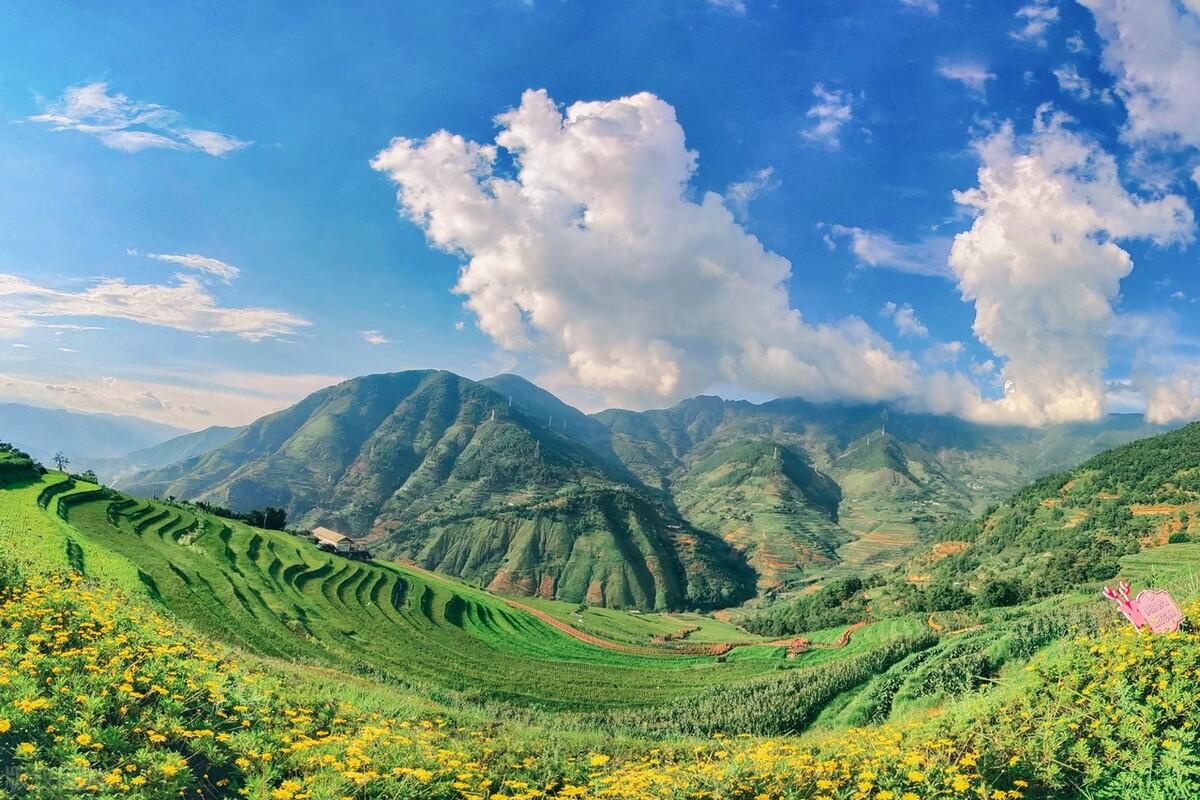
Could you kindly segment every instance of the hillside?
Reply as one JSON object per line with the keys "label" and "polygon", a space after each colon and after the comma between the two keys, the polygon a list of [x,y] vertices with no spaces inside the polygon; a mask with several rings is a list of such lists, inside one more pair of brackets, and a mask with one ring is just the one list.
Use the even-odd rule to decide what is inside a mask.
{"label": "hillside", "polygon": [[37,479],[39,472],[39,468],[35,461],[26,453],[5,442],[0,442],[0,487]]}
{"label": "hillside", "polygon": [[977,585],[997,577],[1018,580],[1033,595],[1050,595],[1087,582],[1110,579],[1118,574],[1119,558],[1173,541],[1191,541],[1200,511],[1200,423],[1194,423],[1178,430],[1118,447],[1091,458],[1074,469],[1043,478],[975,520],[948,529],[941,538],[966,543],[931,567],[930,575]]}
{"label": "hillside", "polygon": [[328,525],[369,541],[379,552],[500,590],[587,603],[648,609],[736,604],[758,590],[788,590],[826,574],[890,569],[941,527],[972,516],[1046,471],[1065,468],[1109,444],[1159,430],[1135,417],[1115,416],[1100,423],[1036,430],[979,426],[948,417],[903,413],[884,408],[782,400],[759,404],[700,396],[669,409],[641,412],[612,410],[588,416],[521,377],[503,374],[477,383],[445,372],[412,372],[362,377],[318,392],[291,408],[258,421],[219,447],[174,464],[123,478],[119,485],[137,494],[199,499],[243,511],[270,505],[285,508],[293,525]]}
{"label": "hillside", "polygon": [[16,445],[40,460],[47,461],[58,451],[64,452],[80,469],[87,468],[93,459],[123,456],[132,451],[152,446],[187,432],[181,429],[128,416],[84,413],[12,403],[0,403],[0,431]]}
{"label": "hillside", "polygon": [[638,485],[619,463],[612,463],[488,387],[448,373],[427,371],[368,376],[321,390],[294,407],[257,421],[220,448],[176,465],[138,476],[125,485],[131,493],[201,499],[237,509],[277,506],[286,509],[294,525],[325,525],[365,538],[382,553],[496,588],[581,602],[648,608],[706,607],[740,602],[751,593],[751,578],[741,559],[723,541],[687,525],[662,498]]}
{"label": "hillside", "polygon": [[942,613],[971,616],[981,608],[1005,607],[1075,591],[1097,591],[1103,582],[1132,576],[1193,595],[1200,512],[1200,422],[1105,451],[1073,469],[1041,478],[974,519],[945,527],[934,541],[916,550],[892,570],[865,580],[833,581],[815,593],[788,597],[759,609],[741,620],[748,629],[767,636],[795,635],[840,620]]}
{"label": "hillside", "polygon": [[1112,611],[1080,596],[979,614],[970,624],[940,631],[920,620],[893,620],[856,629],[848,644],[811,648],[789,659],[782,644],[751,644],[720,655],[583,643],[487,592],[406,567],[339,558],[289,534],[255,529],[183,505],[134,500],[53,472],[0,490],[0,649],[9,665],[0,684],[0,763],[20,767],[14,796],[58,796],[61,785],[95,786],[97,796],[179,797],[415,797],[466,800],[504,786],[509,797],[681,798],[734,790],[728,797],[862,797],[936,796],[958,800],[982,797],[1193,796],[1200,781],[1193,767],[1198,634],[1138,637],[1100,621]]}
{"label": "hillside", "polygon": [[169,466],[196,457],[227,443],[243,429],[239,427],[212,426],[203,430],[178,436],[156,445],[138,450],[116,458],[86,458],[82,466],[94,471],[104,482],[117,486],[121,485],[122,481],[137,473]]}

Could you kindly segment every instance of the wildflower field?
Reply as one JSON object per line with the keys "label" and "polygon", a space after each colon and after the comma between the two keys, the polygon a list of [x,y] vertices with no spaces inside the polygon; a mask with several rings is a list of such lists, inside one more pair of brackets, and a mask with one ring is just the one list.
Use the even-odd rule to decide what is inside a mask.
{"label": "wildflower field", "polygon": [[[519,706],[472,702],[461,693],[417,690],[368,670],[337,670],[339,656],[310,660],[263,653],[155,599],[157,578],[64,517],[96,500],[88,486],[65,487],[40,506],[36,498],[62,478],[51,473],[37,484],[0,489],[0,582],[0,797],[389,798],[508,800],[543,798],[900,800],[935,798],[1106,797],[1185,798],[1200,792],[1196,753],[1200,709],[1193,699],[1200,684],[1200,633],[1142,636],[1111,626],[1070,638],[1060,618],[996,619],[991,627],[954,636],[899,637],[839,660],[785,670],[780,676],[696,691],[641,710],[639,725],[630,710],[522,713]],[[792,697],[794,709],[816,695],[802,722],[825,721],[799,736],[752,735],[758,709],[777,714],[778,697]],[[172,540],[178,519],[158,534],[150,523],[138,534],[117,518],[105,524],[134,541]],[[869,658],[869,677],[835,680],[854,658]],[[919,687],[929,685],[937,702],[916,703]],[[179,535],[180,549],[214,558]],[[235,555],[233,563],[245,573],[250,564]]]}

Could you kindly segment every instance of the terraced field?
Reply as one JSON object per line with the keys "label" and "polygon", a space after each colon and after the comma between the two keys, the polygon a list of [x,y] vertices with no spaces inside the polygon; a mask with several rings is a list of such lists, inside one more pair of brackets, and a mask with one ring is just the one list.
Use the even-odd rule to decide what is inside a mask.
{"label": "terraced field", "polygon": [[546,708],[590,710],[664,703],[715,686],[744,681],[786,666],[781,647],[747,647],[726,659],[701,656],[632,654],[605,650],[577,640],[467,584],[383,562],[359,562],[323,552],[306,541],[285,533],[265,531],[172,504],[103,496],[92,488],[71,487],[54,496],[81,537],[119,553],[137,565],[145,591],[179,616],[212,635],[268,656],[322,663],[408,686],[445,689],[476,700],[500,699]]}

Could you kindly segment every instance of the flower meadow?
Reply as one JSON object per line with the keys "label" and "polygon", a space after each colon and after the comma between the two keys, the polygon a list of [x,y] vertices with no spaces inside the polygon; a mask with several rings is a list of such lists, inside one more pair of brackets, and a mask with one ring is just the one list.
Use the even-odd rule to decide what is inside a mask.
{"label": "flower meadow", "polygon": [[304,702],[304,686],[269,671],[242,666],[233,652],[195,635],[140,602],[71,574],[27,579],[4,589],[0,610],[0,761],[6,767],[0,797],[272,798],[455,798],[459,800],[532,800],[539,798],[770,800],[922,800],[930,798],[1102,797],[1119,790],[1140,797],[1193,797],[1197,786],[1195,689],[1200,683],[1200,635],[1190,632],[1157,637],[1116,630],[1070,642],[1037,660],[1007,688],[972,697],[926,720],[787,738],[720,736],[705,740],[647,741],[640,747],[608,750],[596,741],[574,750],[528,735],[513,736],[504,723],[464,725],[446,717],[404,718],[335,701]]}

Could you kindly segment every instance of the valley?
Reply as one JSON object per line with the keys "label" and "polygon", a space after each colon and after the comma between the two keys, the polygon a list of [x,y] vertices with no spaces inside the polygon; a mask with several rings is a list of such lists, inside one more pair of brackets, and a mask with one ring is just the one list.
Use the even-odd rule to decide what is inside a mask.
{"label": "valley", "polygon": [[[708,448],[671,487],[681,506],[674,523],[684,535],[706,523],[753,568],[802,552],[824,554],[805,563],[803,590],[781,593],[755,569],[762,591],[753,603],[712,614],[684,608],[616,608],[605,594],[569,601],[526,591],[512,581],[488,588],[389,553],[385,535],[371,556],[352,558],[320,549],[302,533],[262,529],[187,500],[144,498],[39,466],[16,448],[0,453],[0,579],[8,598],[0,607],[36,620],[45,601],[57,604],[59,625],[87,625],[89,603],[109,603],[112,623],[91,636],[119,636],[114,647],[141,640],[161,660],[235,694],[239,708],[263,710],[247,723],[209,722],[226,737],[205,752],[226,783],[185,770],[196,797],[223,797],[229,786],[285,792],[357,789],[364,797],[417,796],[471,800],[482,787],[543,785],[532,797],[604,796],[639,800],[663,779],[685,794],[756,764],[746,791],[784,793],[820,779],[850,798],[852,784],[807,771],[822,758],[840,758],[902,792],[939,780],[946,798],[1035,783],[1048,796],[1096,767],[1062,740],[1061,772],[1042,769],[1023,727],[1009,725],[1010,710],[1031,703],[1043,736],[1059,736],[1072,717],[1048,711],[1064,674],[1080,681],[1112,636],[1112,612],[1097,599],[1095,586],[1119,573],[1189,599],[1200,596],[1200,544],[1191,540],[1192,509],[1200,506],[1200,424],[1099,454],[1071,471],[1039,479],[978,517],[926,528],[937,502],[913,488],[930,484],[933,468],[882,437],[843,460],[854,464],[826,473],[782,444],[752,440]],[[81,775],[112,760],[161,771],[157,758],[196,759],[194,738],[169,736],[164,756],[138,755],[138,735],[109,710],[75,724],[106,738],[108,755],[86,758]],[[546,536],[551,513],[574,525],[572,498],[547,484],[540,498],[485,512],[530,527],[525,537]],[[1200,661],[1200,639],[1189,633],[1171,651],[1155,649],[1106,690],[1120,694],[1171,659]],[[32,738],[40,706],[9,713],[3,703],[40,691],[23,680],[0,688],[0,720]],[[677,512],[649,486],[620,482],[594,465],[611,482],[586,492],[623,492],[665,515]],[[396,765],[390,773],[345,769],[369,740],[373,760]],[[210,713],[183,700],[156,708],[159,720]],[[280,756],[264,771],[243,766],[270,741]],[[870,497],[908,498],[910,513],[886,515]],[[151,644],[166,633],[197,643],[180,649]],[[853,479],[882,468],[891,476],[864,489]],[[78,686],[109,668],[94,665],[70,680]],[[533,759],[517,777],[506,764]],[[48,659],[73,659],[75,651],[51,652]],[[552,453],[579,453],[560,441]],[[302,757],[310,748],[333,759]],[[612,514],[595,519],[613,531]]]}
{"label": "valley", "polygon": [[[115,484],[135,495],[201,500],[238,511],[277,505],[296,526],[325,525],[362,539],[378,552],[500,592],[645,611],[707,610],[736,606],[759,594],[795,591],[826,577],[889,570],[941,528],[978,513],[1040,475],[1070,467],[1102,449],[1163,430],[1127,415],[1040,431],[975,425],[957,419],[872,407],[780,400],[759,404],[699,396],[668,409],[639,412],[611,410],[588,416],[520,376],[502,375],[476,382],[444,371],[410,371],[355,379],[326,389],[172,464],[124,475]],[[180,442],[178,453],[194,445],[195,438]]]}

